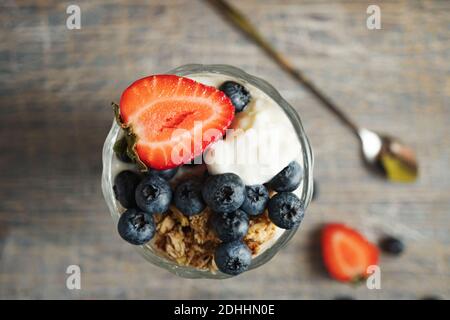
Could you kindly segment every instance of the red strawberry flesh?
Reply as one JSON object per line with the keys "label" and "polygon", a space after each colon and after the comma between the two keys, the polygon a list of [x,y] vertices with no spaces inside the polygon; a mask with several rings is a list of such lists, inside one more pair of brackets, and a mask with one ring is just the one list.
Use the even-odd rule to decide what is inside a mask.
{"label": "red strawberry flesh", "polygon": [[[222,136],[225,130],[229,127],[234,116],[234,108],[230,100],[224,93],[213,87],[207,86],[190,79],[173,75],[154,75],[136,81],[123,92],[120,102],[120,116],[124,125],[130,128],[137,137],[136,152],[140,160],[149,167],[157,169],[166,169],[175,167],[201,154],[208,145]],[[205,137],[209,130],[213,131],[212,137]]]}
{"label": "red strawberry flesh", "polygon": [[378,257],[379,253],[377,247],[368,241],[358,232],[342,224],[328,224],[322,231],[322,252],[325,265],[328,271],[333,278],[345,282],[367,277],[368,276],[367,269],[370,265],[376,265],[378,262]]}

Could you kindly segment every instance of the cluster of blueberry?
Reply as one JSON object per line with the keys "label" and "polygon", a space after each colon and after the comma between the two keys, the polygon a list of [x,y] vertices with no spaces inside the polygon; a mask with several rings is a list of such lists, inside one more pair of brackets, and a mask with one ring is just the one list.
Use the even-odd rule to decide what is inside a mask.
{"label": "cluster of blueberry", "polygon": [[[238,175],[231,173],[208,176],[204,182],[198,178],[187,179],[178,184],[173,192],[169,182],[177,172],[178,168],[160,171],[151,170],[143,175],[127,170],[120,172],[116,177],[114,183],[114,191],[116,198],[127,210],[121,215],[118,225],[118,231],[121,237],[128,242],[135,245],[142,245],[153,239],[156,229],[152,214],[168,212],[171,202],[185,215],[192,216],[201,213],[208,205],[212,211],[211,224],[222,243],[216,250],[215,259],[218,269],[225,273],[235,275],[247,270],[251,262],[251,252],[242,240],[248,232],[250,216],[262,215],[267,208],[269,217],[274,224],[281,228],[290,229],[299,225],[304,215],[304,207],[302,201],[292,192],[299,187],[302,177],[302,168],[297,162],[293,161],[265,185],[256,185],[246,186]],[[277,192],[273,197],[269,199],[269,189]]]}
{"label": "cluster of blueberry", "polygon": [[[250,265],[252,256],[249,249],[242,240],[247,233],[249,226],[249,217],[260,215],[267,209],[271,221],[280,228],[289,229],[297,227],[303,218],[304,214],[304,207],[302,201],[292,192],[299,187],[302,177],[302,171],[300,166],[297,162],[293,161],[266,185],[257,185],[245,186],[240,177],[232,173],[210,176],[206,181],[202,190],[203,199],[213,212],[211,223],[218,237],[222,242],[215,251],[215,261],[220,271],[228,274],[235,275],[247,270]],[[270,199],[268,188],[278,192]]]}

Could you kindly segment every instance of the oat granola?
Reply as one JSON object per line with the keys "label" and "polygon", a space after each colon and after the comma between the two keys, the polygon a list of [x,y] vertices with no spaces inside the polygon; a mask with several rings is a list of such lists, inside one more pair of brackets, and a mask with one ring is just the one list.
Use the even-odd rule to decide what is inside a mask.
{"label": "oat granola", "polygon": [[[206,208],[201,214],[190,217],[185,216],[174,206],[171,207],[168,213],[155,215],[155,220],[157,232],[151,246],[160,252],[166,257],[176,262],[181,265],[188,266],[202,270],[208,270],[215,273],[218,269],[214,261],[214,251],[220,241],[213,230],[209,225],[209,219],[211,215],[210,209]],[[249,229],[244,241],[252,252],[253,257],[258,254],[262,244],[270,240],[274,237],[276,229],[275,225],[268,219],[267,212],[259,216],[250,218]]]}

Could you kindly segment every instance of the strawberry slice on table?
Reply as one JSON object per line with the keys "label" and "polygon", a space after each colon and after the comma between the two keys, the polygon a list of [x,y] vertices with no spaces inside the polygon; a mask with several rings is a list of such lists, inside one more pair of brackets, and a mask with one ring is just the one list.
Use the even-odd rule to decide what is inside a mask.
{"label": "strawberry slice on table", "polygon": [[334,223],[326,225],[322,230],[321,237],[322,252],[324,263],[330,275],[337,280],[345,282],[356,281],[368,277],[367,268],[371,265],[377,265],[378,261],[379,252],[377,247],[371,243],[359,233],[355,230],[350,228],[343,224]]}
{"label": "strawberry slice on table", "polygon": [[132,83],[123,93],[120,100],[120,106],[115,106],[116,116],[120,124],[127,132],[135,158],[139,164],[159,170],[172,168],[191,160],[202,153],[207,146],[223,136],[224,132],[230,125],[234,117],[234,108],[229,98],[221,91],[213,87],[204,85],[188,78],[164,74],[145,77]]}

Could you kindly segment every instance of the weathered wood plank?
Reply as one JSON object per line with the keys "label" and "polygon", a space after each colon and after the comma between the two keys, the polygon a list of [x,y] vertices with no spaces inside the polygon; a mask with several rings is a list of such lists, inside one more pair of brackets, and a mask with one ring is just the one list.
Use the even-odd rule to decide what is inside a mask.
{"label": "weathered wood plank", "polygon": [[[402,137],[416,148],[421,165],[421,178],[415,185],[393,185],[373,177],[364,170],[358,157],[357,142],[345,128],[256,48],[224,21],[203,1],[172,0],[151,2],[133,0],[124,5],[121,1],[78,1],[82,11],[82,29],[70,31],[65,28],[66,3],[58,1],[2,1],[0,8],[0,101],[2,113],[0,124],[0,298],[332,298],[337,295],[352,295],[359,298],[417,298],[428,293],[450,298],[450,170],[450,82],[449,77],[450,43],[449,39],[450,1],[379,1],[382,12],[382,30],[369,31],[365,25],[367,3],[358,1],[233,1],[256,22],[261,30],[300,67],[361,124]],[[192,62],[233,64],[270,81],[299,111],[314,148],[316,159],[315,175],[321,185],[318,201],[312,204],[301,230],[287,247],[265,266],[235,279],[219,282],[180,279],[147,263],[117,236],[100,191],[101,147],[112,120],[109,102],[118,99],[122,89],[134,79],[148,74],[166,71],[178,65]],[[329,280],[322,270],[316,230],[327,221],[343,221],[359,228],[374,240],[386,231],[406,239],[407,251],[400,259],[382,257],[382,290],[369,290],[364,287],[352,288]],[[65,286],[65,268],[72,263],[82,268],[82,291],[68,291]]]}

